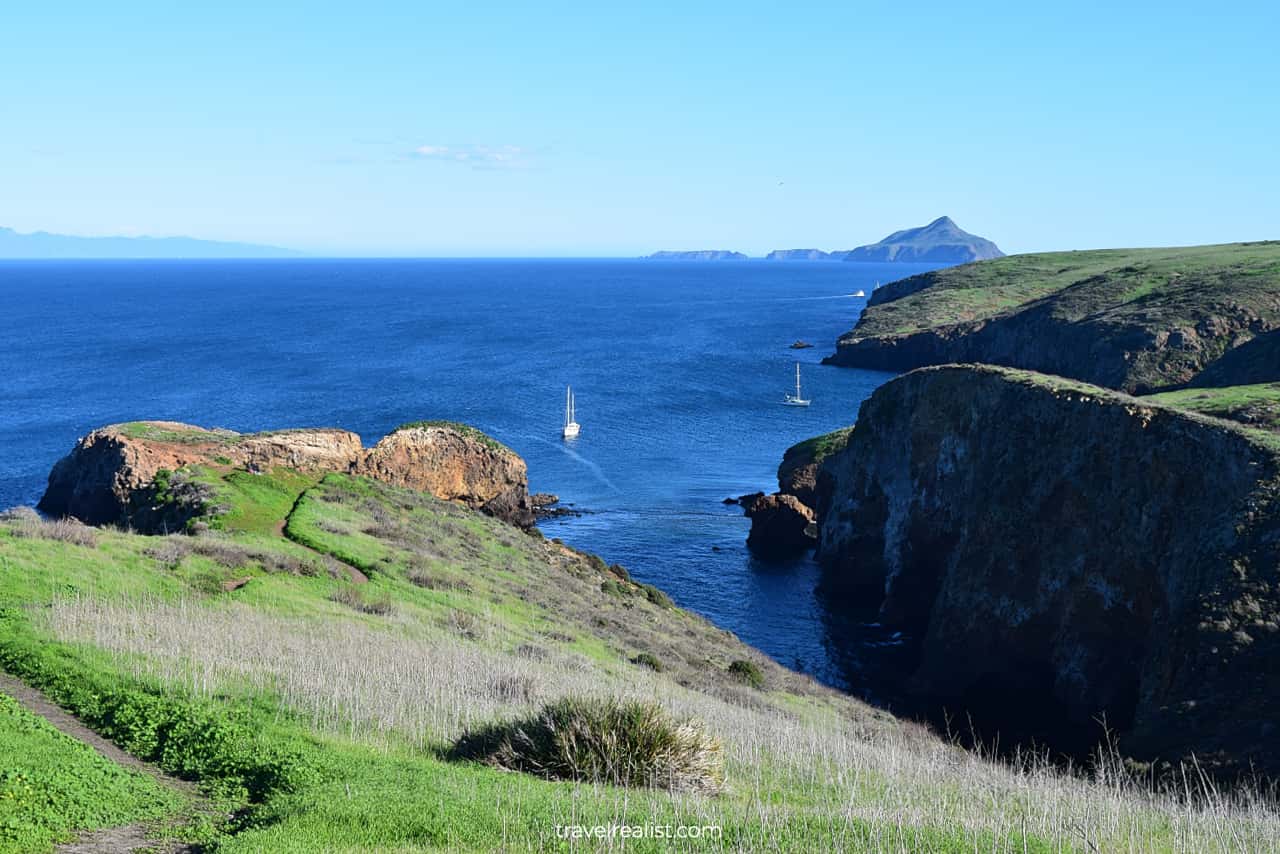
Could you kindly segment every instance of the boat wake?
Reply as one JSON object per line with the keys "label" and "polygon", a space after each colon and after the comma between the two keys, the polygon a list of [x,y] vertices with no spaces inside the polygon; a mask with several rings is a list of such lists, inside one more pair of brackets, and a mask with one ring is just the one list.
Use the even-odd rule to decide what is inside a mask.
{"label": "boat wake", "polygon": [[556,448],[581,464],[595,475],[598,480],[616,494],[623,492],[604,473],[600,466],[575,451],[563,442],[553,442],[543,437],[532,434],[523,434],[523,438],[527,438]]}

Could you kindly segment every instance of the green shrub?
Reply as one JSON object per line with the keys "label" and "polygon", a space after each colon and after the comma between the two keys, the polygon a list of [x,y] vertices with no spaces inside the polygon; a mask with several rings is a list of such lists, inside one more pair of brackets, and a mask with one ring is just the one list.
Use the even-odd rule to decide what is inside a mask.
{"label": "green shrub", "polygon": [[655,703],[609,699],[565,698],[546,706],[532,718],[493,725],[465,734],[454,747],[453,757],[479,760],[500,767],[552,779],[708,793],[720,792],[724,778],[724,763],[721,745],[695,720],[677,721]]}
{"label": "green shrub", "polygon": [[615,576],[620,579],[628,582],[632,581],[629,571],[623,566],[615,563],[608,567],[608,571]]}
{"label": "green shrub", "polygon": [[674,603],[667,594],[653,585],[641,583],[640,586],[649,602],[663,608],[674,608]]}
{"label": "green shrub", "polygon": [[597,554],[588,553],[584,553],[587,561],[590,566],[598,572],[603,573],[608,570],[608,565],[606,561]]}
{"label": "green shrub", "polygon": [[601,583],[601,591],[606,594],[611,596],[620,597],[626,596],[628,592],[626,587],[619,582],[613,579],[607,579]]}
{"label": "green shrub", "polygon": [[631,659],[632,663],[648,668],[656,672],[663,672],[665,668],[660,659],[651,653],[647,652],[641,652]]}
{"label": "green shrub", "polygon": [[728,673],[754,688],[761,690],[764,686],[764,675],[759,666],[749,660],[740,659],[732,661],[728,668]]}

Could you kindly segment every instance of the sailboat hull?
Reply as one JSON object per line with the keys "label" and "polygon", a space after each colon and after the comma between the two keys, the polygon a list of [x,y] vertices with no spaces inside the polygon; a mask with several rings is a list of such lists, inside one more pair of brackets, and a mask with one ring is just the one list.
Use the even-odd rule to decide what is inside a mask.
{"label": "sailboat hull", "polygon": [[563,428],[562,434],[563,438],[574,438],[578,436],[580,431],[580,426],[576,423],[570,423]]}

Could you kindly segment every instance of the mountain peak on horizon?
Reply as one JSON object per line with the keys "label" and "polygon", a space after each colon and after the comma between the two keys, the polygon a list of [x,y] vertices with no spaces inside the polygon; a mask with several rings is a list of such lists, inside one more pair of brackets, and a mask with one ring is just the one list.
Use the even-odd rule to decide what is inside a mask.
{"label": "mountain peak on horizon", "polygon": [[878,242],[854,249],[845,257],[845,261],[938,263],[957,264],[1002,257],[1004,253],[991,241],[964,231],[948,216],[943,215],[924,226],[896,231]]}

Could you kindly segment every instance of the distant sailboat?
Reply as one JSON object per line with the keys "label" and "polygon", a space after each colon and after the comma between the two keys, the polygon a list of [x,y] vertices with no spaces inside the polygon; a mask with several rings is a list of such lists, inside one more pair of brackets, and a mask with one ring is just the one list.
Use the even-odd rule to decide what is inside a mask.
{"label": "distant sailboat", "polygon": [[578,437],[580,430],[580,426],[575,419],[575,402],[571,387],[567,387],[566,392],[566,398],[565,421],[562,434],[565,439]]}
{"label": "distant sailboat", "polygon": [[865,290],[860,289],[855,292],[852,296],[857,297],[865,297],[866,295]]}
{"label": "distant sailboat", "polygon": [[800,366],[799,361],[796,364],[796,386],[794,395],[790,394],[785,395],[783,405],[808,407],[812,400],[803,398],[801,389]]}

